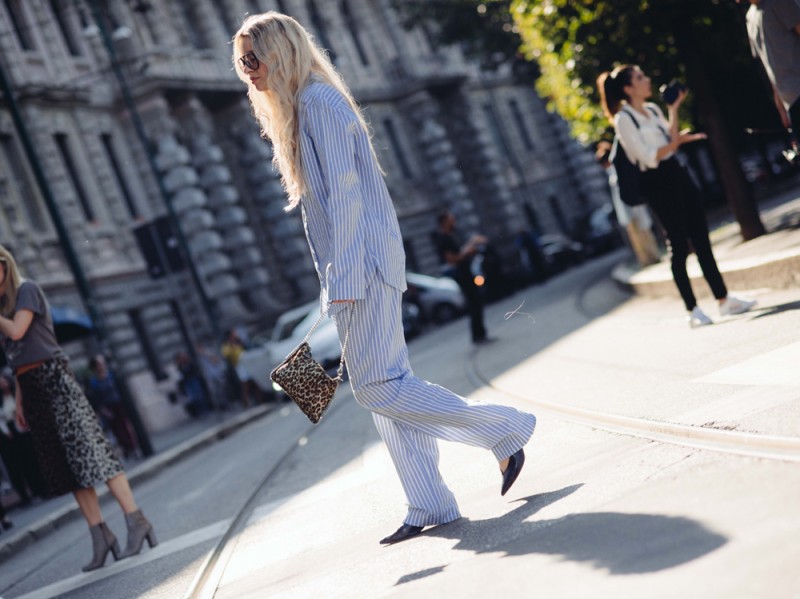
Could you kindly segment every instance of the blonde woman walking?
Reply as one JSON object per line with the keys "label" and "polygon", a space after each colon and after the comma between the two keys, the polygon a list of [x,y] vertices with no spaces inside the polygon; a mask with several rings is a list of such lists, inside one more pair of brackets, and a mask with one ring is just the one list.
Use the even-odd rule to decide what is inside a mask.
{"label": "blonde woman walking", "polygon": [[450,391],[415,377],[410,367],[401,323],[401,295],[405,288],[405,258],[399,224],[361,112],[325,53],[315,43],[310,34],[291,17],[270,12],[246,18],[234,39],[234,63],[240,78],[248,85],[248,95],[263,135],[272,141],[276,165],[289,198],[288,210],[300,206],[311,252],[321,283],[321,304],[335,319],[342,341],[351,308],[352,322],[347,350],[347,367],[356,402],[371,411],[377,428],[389,450],[407,498],[408,508],[402,527],[379,542],[389,544],[412,538],[428,526],[446,523],[461,517],[456,501],[438,471],[438,438],[490,449],[498,461],[502,475],[501,494],[505,494],[517,478],[524,462],[523,447],[533,434],[536,417],[509,407],[469,402]]}

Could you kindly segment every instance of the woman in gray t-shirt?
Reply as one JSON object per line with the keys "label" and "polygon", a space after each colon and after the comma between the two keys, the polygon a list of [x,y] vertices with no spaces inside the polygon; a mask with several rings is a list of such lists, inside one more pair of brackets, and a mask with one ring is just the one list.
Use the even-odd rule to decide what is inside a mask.
{"label": "woman in gray t-shirt", "polygon": [[[0,245],[0,343],[16,378],[16,411],[17,425],[21,430],[30,429],[48,495],[55,496],[72,492],[89,526],[93,545],[93,560],[82,569],[89,571],[103,566],[109,551],[118,559],[139,553],[146,538],[151,547],[157,544],[152,526],[138,508],[122,466],[103,433],[95,414],[70,368],[68,359],[57,343],[49,306],[42,290],[35,282],[22,280],[13,257],[7,249]],[[127,546],[120,552],[118,542],[103,520],[95,487],[104,481],[125,513],[128,530]]]}

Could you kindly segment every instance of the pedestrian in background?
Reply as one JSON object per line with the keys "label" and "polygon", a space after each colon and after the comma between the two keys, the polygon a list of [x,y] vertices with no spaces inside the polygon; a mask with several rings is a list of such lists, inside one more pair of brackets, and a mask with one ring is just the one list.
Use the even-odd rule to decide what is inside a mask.
{"label": "pedestrian in background", "polygon": [[655,104],[647,101],[652,95],[651,81],[637,65],[623,65],[600,75],[597,82],[605,115],[612,121],[622,149],[632,164],[637,164],[641,172],[641,192],[666,231],[670,246],[672,275],[688,312],[688,323],[693,327],[714,323],[697,304],[686,267],[691,242],[705,278],[719,304],[719,312],[723,316],[743,313],[751,309],[756,302],[741,299],[729,294],[713,254],[708,227],[699,191],[687,172],[675,156],[681,145],[705,138],[705,134],[678,130],[678,111],[687,94],[685,89],[680,91],[675,102],[668,106],[669,120],[665,119],[662,110]]}
{"label": "pedestrian in background", "polygon": [[89,361],[90,376],[87,381],[87,397],[95,410],[107,424],[115,438],[126,459],[134,456],[137,448],[135,437],[117,388],[114,373],[109,370],[104,355],[98,354]]}
{"label": "pedestrian in background", "polygon": [[624,228],[629,245],[639,265],[643,267],[659,262],[661,257],[657,242],[652,230],[653,222],[647,205],[628,206],[621,199],[619,190],[616,169],[609,159],[612,146],[608,141],[600,141],[597,146],[595,157],[607,174],[612,202],[619,225]]}
{"label": "pedestrian in background", "polygon": [[753,55],[761,60],[772,86],[773,98],[784,127],[793,130],[795,138],[800,131],[800,0],[749,0],[750,6],[746,14],[747,31]]}
{"label": "pedestrian in background", "polygon": [[227,363],[222,357],[207,346],[201,343],[197,343],[195,348],[198,359],[201,375],[207,383],[210,396],[210,404],[219,409],[227,409],[228,405],[227,380]]}
{"label": "pedestrian in background", "polygon": [[184,398],[184,408],[191,417],[196,418],[204,415],[209,410],[209,404],[206,395],[201,373],[198,367],[192,360],[186,351],[178,351],[175,356],[175,364],[180,376],[178,383],[178,389]]}
{"label": "pedestrian in background", "polygon": [[241,354],[245,351],[245,345],[235,328],[231,328],[226,334],[226,337],[220,348],[220,352],[222,356],[227,362],[229,379],[238,387],[237,391],[241,398],[243,405],[247,408],[251,403],[251,396],[253,391],[254,383],[251,377],[240,361]]}
{"label": "pedestrian in background", "polygon": [[480,287],[475,280],[479,274],[472,271],[474,262],[481,252],[485,251],[488,240],[485,236],[477,234],[472,236],[466,243],[461,244],[456,235],[456,220],[452,212],[446,210],[437,215],[437,228],[432,234],[432,238],[442,264],[442,273],[454,279],[459,286],[465,298],[470,319],[470,326],[472,342],[479,345],[494,340],[488,336],[484,322],[484,293],[481,287],[486,281],[482,279]]}
{"label": "pedestrian in background", "polygon": [[16,403],[13,378],[3,374],[0,378],[0,393],[2,397],[2,419],[0,419],[0,453],[11,483],[23,506],[31,503],[33,495],[40,498],[45,497],[46,493],[42,477],[36,457],[30,432],[18,429],[16,422]]}
{"label": "pedestrian in background", "polygon": [[409,506],[403,525],[380,542],[389,545],[418,535],[424,527],[446,523],[461,517],[456,501],[439,473],[437,438],[460,442],[492,450],[502,472],[501,494],[505,494],[516,479],[524,462],[523,448],[533,433],[536,417],[509,407],[468,402],[450,391],[415,377],[411,370],[401,322],[401,296],[406,287],[405,258],[399,224],[362,113],[324,51],[317,46],[310,34],[291,17],[273,12],[247,17],[233,39],[235,69],[248,88],[250,103],[263,134],[274,146],[274,159],[289,197],[289,209],[300,207],[314,264],[321,282],[321,307],[333,316],[342,342],[349,331],[346,364],[356,402],[372,412],[375,424],[389,450],[404,489]]}
{"label": "pedestrian in background", "polygon": [[[97,418],[70,367],[67,357],[56,341],[50,308],[42,290],[36,283],[22,279],[13,257],[7,249],[0,245],[0,342],[16,378],[16,424],[21,429],[30,428],[48,494],[54,496],[72,492],[89,527],[93,546],[93,559],[82,570],[89,571],[103,566],[109,551],[118,559],[139,553],[146,537],[151,547],[156,544],[153,528],[137,506],[122,466],[104,435]],[[104,481],[124,512],[128,530],[127,547],[120,553],[117,540],[103,520],[95,486]]]}

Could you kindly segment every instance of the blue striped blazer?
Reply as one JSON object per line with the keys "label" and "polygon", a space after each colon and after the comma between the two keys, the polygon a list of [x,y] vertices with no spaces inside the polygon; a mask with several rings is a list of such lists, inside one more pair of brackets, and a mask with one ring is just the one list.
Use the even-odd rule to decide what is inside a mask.
{"label": "blue striped blazer", "polygon": [[376,272],[389,285],[401,291],[405,291],[405,255],[398,220],[382,174],[372,152],[370,140],[346,99],[334,87],[313,78],[300,96],[298,108],[300,154],[308,191],[301,200],[304,227],[321,285],[321,299],[323,307],[333,300],[364,299],[366,285]]}

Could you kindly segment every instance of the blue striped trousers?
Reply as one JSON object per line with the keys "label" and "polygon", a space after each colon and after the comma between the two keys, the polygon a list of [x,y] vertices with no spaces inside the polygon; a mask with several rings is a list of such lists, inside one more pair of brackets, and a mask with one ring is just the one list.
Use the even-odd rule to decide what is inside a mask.
{"label": "blue striped trousers", "polygon": [[[441,524],[460,518],[460,512],[454,496],[443,480],[438,468],[439,454],[437,439],[459,442],[491,450],[498,461],[507,458],[525,445],[533,434],[536,417],[510,407],[466,400],[449,390],[416,377],[411,370],[402,327],[401,310],[401,292],[387,285],[376,274],[367,287],[364,300],[356,301],[346,353],[346,366],[356,401],[371,412],[377,428],[389,451],[407,498],[409,509],[404,523],[417,526]],[[335,304],[331,311],[343,342],[348,312],[347,304]]]}

